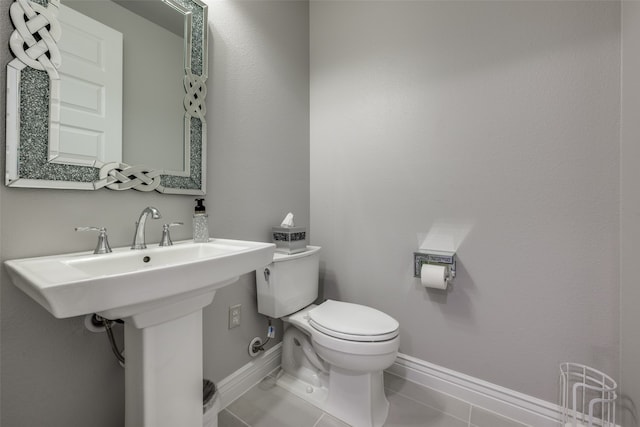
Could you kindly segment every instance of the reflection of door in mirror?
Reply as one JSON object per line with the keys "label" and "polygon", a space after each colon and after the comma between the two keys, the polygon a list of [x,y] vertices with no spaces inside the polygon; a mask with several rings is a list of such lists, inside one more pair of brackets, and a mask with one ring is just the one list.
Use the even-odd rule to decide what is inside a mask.
{"label": "reflection of door in mirror", "polygon": [[[123,34],[122,144],[122,162],[133,165],[143,164],[159,170],[172,171],[183,171],[185,166],[184,147],[184,112],[183,99],[185,94],[183,80],[185,72],[184,61],[184,16],[160,0],[143,0],[135,2],[141,6],[143,17],[114,1],[94,0],[62,0],[66,5],[83,14],[99,21]],[[151,21],[150,7],[159,5],[167,11],[181,32],[176,34]],[[110,161],[121,161],[118,159],[106,159]]]}
{"label": "reflection of door in mirror", "polygon": [[50,146],[50,158],[59,163],[93,165],[96,159],[104,163],[111,161],[122,161],[122,86],[123,38],[121,33],[68,7],[61,4],[59,14],[63,35],[58,45],[62,55],[62,63],[59,69],[61,85],[60,102],[60,138],[58,147]]}

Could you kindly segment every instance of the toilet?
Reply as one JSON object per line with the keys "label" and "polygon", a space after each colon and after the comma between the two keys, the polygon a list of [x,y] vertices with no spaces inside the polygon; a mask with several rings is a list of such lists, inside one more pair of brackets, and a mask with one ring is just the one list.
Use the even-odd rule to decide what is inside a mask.
{"label": "toilet", "polygon": [[273,262],[263,269],[256,271],[258,312],[270,317],[283,319],[285,327],[282,354],[282,369],[284,373],[277,382],[323,410],[355,427],[378,427],[383,425],[387,417],[389,404],[384,393],[383,371],[394,363],[399,347],[399,325],[397,321],[381,311],[358,304],[328,300],[318,305],[312,304],[318,297],[319,262],[320,247],[308,246],[306,251],[293,254],[274,253]]}

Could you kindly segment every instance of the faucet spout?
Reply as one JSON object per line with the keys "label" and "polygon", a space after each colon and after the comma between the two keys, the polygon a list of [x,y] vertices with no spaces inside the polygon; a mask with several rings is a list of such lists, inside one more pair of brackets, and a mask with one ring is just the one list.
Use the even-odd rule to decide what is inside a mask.
{"label": "faucet spout", "polygon": [[154,207],[149,206],[142,211],[138,220],[136,223],[136,226],[133,243],[132,244],[131,249],[146,249],[145,234],[145,230],[147,218],[151,215],[152,219],[158,219],[162,217],[159,210]]}

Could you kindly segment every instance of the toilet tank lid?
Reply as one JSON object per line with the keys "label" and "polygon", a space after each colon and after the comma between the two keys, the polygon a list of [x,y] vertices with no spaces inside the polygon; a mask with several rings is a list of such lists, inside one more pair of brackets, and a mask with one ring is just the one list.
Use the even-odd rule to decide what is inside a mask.
{"label": "toilet tank lid", "polygon": [[316,246],[307,246],[307,248],[305,251],[292,254],[290,254],[275,252],[274,255],[273,261],[276,262],[293,260],[294,259],[306,257],[314,254],[320,251],[322,247]]}
{"label": "toilet tank lid", "polygon": [[312,325],[315,324],[322,328],[324,332],[334,331],[346,336],[351,335],[355,337],[371,337],[371,338],[384,336],[384,339],[390,339],[395,337],[399,328],[399,323],[392,317],[376,309],[366,306],[351,303],[328,300],[309,311],[308,315]]}

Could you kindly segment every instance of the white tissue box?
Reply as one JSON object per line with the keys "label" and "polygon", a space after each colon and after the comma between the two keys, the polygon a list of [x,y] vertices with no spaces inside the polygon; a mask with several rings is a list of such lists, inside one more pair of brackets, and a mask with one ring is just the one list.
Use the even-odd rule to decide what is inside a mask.
{"label": "white tissue box", "polygon": [[306,227],[290,227],[274,226],[272,229],[272,240],[276,245],[276,252],[291,254],[302,252],[306,250],[307,243],[306,242]]}

